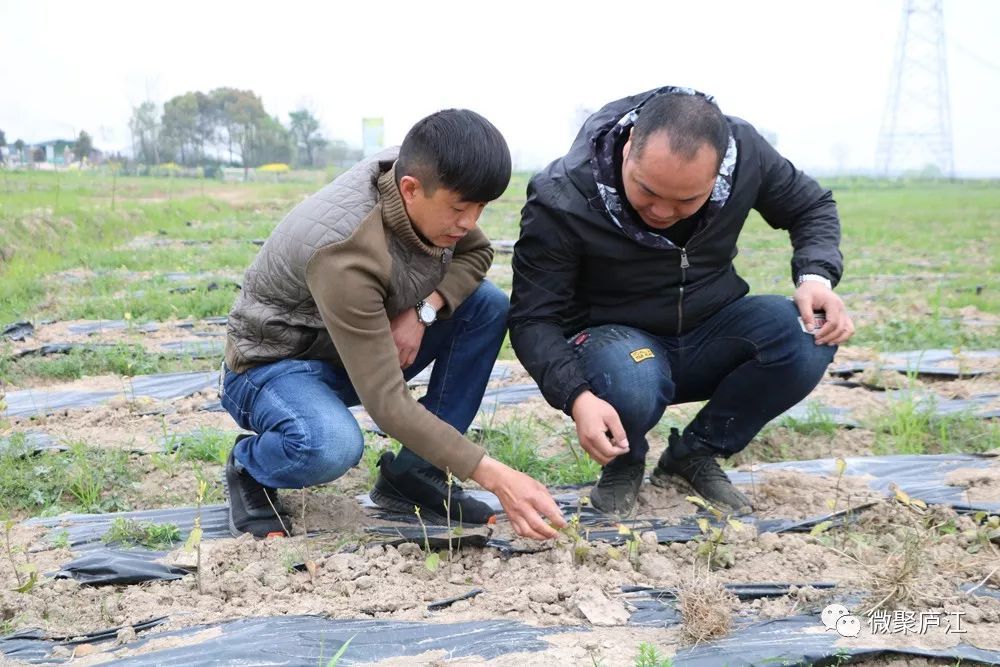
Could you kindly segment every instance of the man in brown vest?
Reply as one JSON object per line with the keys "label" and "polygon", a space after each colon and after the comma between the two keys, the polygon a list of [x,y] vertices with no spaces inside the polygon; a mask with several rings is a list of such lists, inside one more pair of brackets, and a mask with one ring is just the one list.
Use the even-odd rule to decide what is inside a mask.
{"label": "man in brown vest", "polygon": [[[472,479],[496,495],[519,535],[541,539],[554,536],[553,525],[565,525],[557,506],[541,483],[495,460],[463,435],[477,412],[503,337],[508,303],[504,293],[484,279],[493,257],[490,242],[476,225],[484,206],[507,188],[511,169],[510,152],[500,132],[484,118],[468,110],[444,110],[423,119],[410,130],[398,151],[391,149],[361,163],[301,203],[277,226],[244,276],[243,288],[229,316],[222,403],[240,426],[255,433],[237,441],[225,471],[232,534],[289,533],[291,522],[274,489],[299,488],[333,481],[359,462],[365,441],[349,407],[361,403],[382,430],[405,445],[399,454],[384,454],[371,499],[384,508],[409,513],[419,506],[423,519],[470,523],[487,523],[494,511],[447,478]],[[412,397],[405,382],[434,361],[427,393],[419,402]]]}

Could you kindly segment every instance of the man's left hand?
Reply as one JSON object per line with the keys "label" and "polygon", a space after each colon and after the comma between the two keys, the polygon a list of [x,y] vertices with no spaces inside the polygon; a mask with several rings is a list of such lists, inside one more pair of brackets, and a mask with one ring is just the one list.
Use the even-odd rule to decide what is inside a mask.
{"label": "man's left hand", "polygon": [[794,294],[793,299],[807,328],[811,331],[814,324],[813,311],[824,311],[826,316],[826,322],[815,334],[815,344],[838,345],[848,340],[853,334],[855,329],[851,318],[848,314],[842,299],[824,284],[816,281],[803,281]]}
{"label": "man's left hand", "polygon": [[416,310],[412,308],[407,308],[390,320],[390,326],[393,338],[399,354],[400,369],[405,369],[412,365],[417,356],[426,327],[418,320]]}

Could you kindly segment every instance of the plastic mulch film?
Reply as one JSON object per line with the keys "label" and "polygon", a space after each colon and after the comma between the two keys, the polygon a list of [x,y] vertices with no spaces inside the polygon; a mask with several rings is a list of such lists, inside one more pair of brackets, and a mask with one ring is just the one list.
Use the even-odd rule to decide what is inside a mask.
{"label": "plastic mulch film", "polygon": [[827,630],[819,615],[799,615],[755,623],[738,629],[725,638],[701,643],[691,648],[680,649],[673,659],[673,666],[678,667],[750,666],[837,664],[881,656],[906,656],[978,661],[988,664],[1000,664],[1000,651],[981,649],[961,641],[955,645],[938,649],[923,648],[916,645],[906,645],[904,641],[893,641],[891,645],[878,635],[843,637],[836,631]]}
{"label": "plastic mulch film", "polygon": [[[0,638],[0,652],[6,657],[24,664],[61,664],[68,661],[73,648],[85,644],[98,644],[115,641],[122,628],[112,628],[82,635],[64,636],[52,636],[35,629],[26,629]],[[159,617],[130,626],[137,634],[160,625],[167,621],[166,617]],[[57,655],[59,647],[67,654],[63,658]]]}
{"label": "plastic mulch film", "polygon": [[29,430],[17,435],[0,437],[0,454],[7,455],[28,456],[47,451],[68,451],[67,447],[59,444],[52,436],[39,431]]}
{"label": "plastic mulch film", "polygon": [[[488,660],[508,653],[544,650],[549,647],[544,636],[583,628],[535,627],[509,620],[488,620],[441,624],[382,620],[341,620],[302,615],[241,619],[218,624],[196,626],[140,638],[123,646],[114,646],[115,630],[84,639],[73,638],[72,642],[17,636],[0,639],[0,649],[10,658],[33,664],[58,664],[66,660],[53,656],[56,647],[92,643],[104,648],[117,665],[127,666],[188,667],[192,665],[280,665],[307,666],[327,664],[345,643],[349,643],[337,664],[341,666],[364,664],[442,650],[452,659],[478,657]],[[157,644],[144,650],[145,645],[154,640]]]}
{"label": "plastic mulch film", "polygon": [[11,392],[6,395],[8,416],[22,416],[45,415],[61,409],[91,407],[98,405],[127,393],[131,397],[147,397],[164,400],[180,398],[218,386],[218,371],[201,371],[140,376],[133,377],[126,388],[125,384],[121,389],[87,392],[71,390],[30,389]]}
{"label": "plastic mulch film", "polygon": [[832,375],[847,376],[870,369],[886,370],[923,375],[955,378],[960,377],[972,377],[996,371],[995,361],[1000,359],[1000,350],[965,351],[957,355],[947,349],[931,349],[888,353],[883,354],[878,362],[854,362],[835,364],[828,370]]}
{"label": "plastic mulch film", "polygon": [[[78,552],[83,552],[104,547],[103,538],[117,518],[156,524],[173,524],[179,528],[181,544],[186,538],[193,526],[198,510],[194,507],[183,507],[116,513],[92,514],[68,514],[50,518],[36,518],[23,521],[24,526],[42,526],[50,529],[50,533],[55,532],[63,533],[71,549]],[[203,532],[203,539],[230,537],[227,505],[202,505],[201,512],[201,525]]]}
{"label": "plastic mulch film", "polygon": [[5,338],[17,342],[23,341],[34,334],[34,327],[32,323],[25,321],[19,321],[6,326],[0,332],[0,338]]}

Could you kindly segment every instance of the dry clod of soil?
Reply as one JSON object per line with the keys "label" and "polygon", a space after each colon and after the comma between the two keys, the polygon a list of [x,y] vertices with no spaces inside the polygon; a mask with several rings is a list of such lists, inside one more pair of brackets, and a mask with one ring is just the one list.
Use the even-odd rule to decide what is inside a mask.
{"label": "dry clod of soil", "polygon": [[576,591],[570,601],[573,607],[581,617],[586,618],[593,626],[612,626],[625,625],[628,621],[629,615],[621,601],[609,599],[601,590],[594,588],[586,588]]}

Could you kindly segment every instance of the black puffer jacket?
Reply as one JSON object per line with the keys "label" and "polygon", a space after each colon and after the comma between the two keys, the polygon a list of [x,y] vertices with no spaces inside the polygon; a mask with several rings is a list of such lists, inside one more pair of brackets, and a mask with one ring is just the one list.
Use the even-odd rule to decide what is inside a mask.
{"label": "black puffer jacket", "polygon": [[553,162],[531,180],[512,262],[513,286],[509,321],[512,347],[553,407],[569,412],[574,399],[589,386],[566,338],[587,327],[612,323],[632,326],[657,335],[675,335],[691,330],[721,308],[746,294],[750,289],[731,264],[737,253],[737,240],[750,210],[755,208],[773,228],[788,230],[793,248],[792,275],[819,274],[837,283],[842,273],[839,220],[832,195],[775,151],[750,124],[738,118],[727,117],[738,152],[731,191],[725,205],[710,218],[701,222],[684,248],[650,248],[632,239],[611,221],[598,192],[592,167],[595,135],[664,89],[658,89],[610,103],[587,120],[567,155]]}

